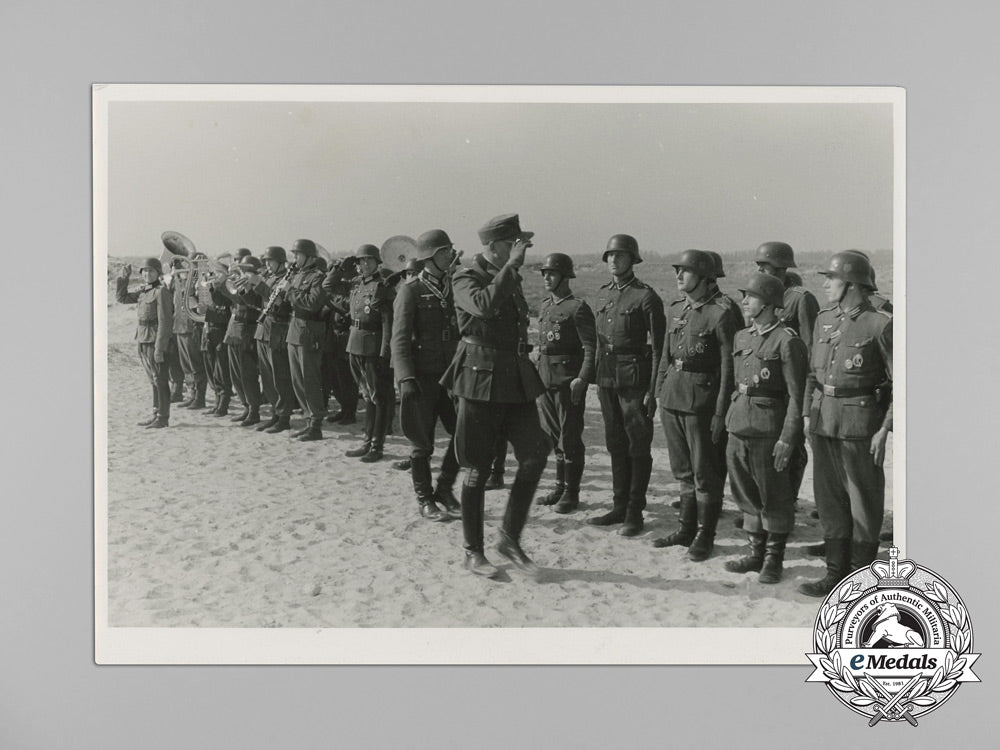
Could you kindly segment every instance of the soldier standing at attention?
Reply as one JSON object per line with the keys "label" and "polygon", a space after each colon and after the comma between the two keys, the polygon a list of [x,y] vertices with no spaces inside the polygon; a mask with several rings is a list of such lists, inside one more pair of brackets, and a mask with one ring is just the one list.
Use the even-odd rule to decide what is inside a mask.
{"label": "soldier standing at attention", "polygon": [[238,263],[241,275],[234,281],[237,291],[234,295],[226,288],[224,278],[216,282],[216,289],[233,303],[234,309],[224,341],[228,348],[231,381],[244,407],[242,412],[231,420],[245,427],[260,423],[260,387],[256,345],[254,339],[258,318],[263,302],[260,295],[248,288],[248,274],[255,273],[260,269],[260,260],[250,255],[246,255]]}
{"label": "soldier standing at attention", "polygon": [[232,313],[230,299],[219,292],[215,283],[215,279],[207,280],[212,303],[205,310],[205,328],[202,340],[202,349],[210,382],[215,395],[215,406],[205,414],[220,417],[228,415],[228,408],[232,395],[232,385],[229,369],[228,349],[224,343],[225,336]]}
{"label": "soldier standing at attention", "polygon": [[857,253],[836,253],[830,260],[823,287],[831,306],[822,310],[817,320],[804,402],[809,415],[809,436],[814,458],[814,489],[824,535],[827,571],[823,579],[802,584],[798,591],[809,596],[824,597],[852,570],[869,565],[875,558],[883,519],[885,482],[883,464],[888,433],[892,430],[892,314],[874,309],[869,301],[872,282],[870,262]]}
{"label": "soldier standing at attention", "polygon": [[[202,340],[204,333],[204,324],[196,322],[191,318],[183,304],[183,293],[189,271],[179,270],[174,273],[173,287],[174,317],[173,331],[178,348],[180,364],[184,374],[192,380],[193,388],[189,398],[178,404],[178,408],[204,409],[208,378],[204,358],[202,354]],[[196,252],[191,260],[207,259],[204,253]]]}
{"label": "soldier standing at attention", "polygon": [[708,279],[715,274],[715,265],[710,255],[700,250],[686,250],[674,265],[678,289],[684,296],[670,305],[663,355],[657,376],[657,390],[660,401],[660,419],[665,432],[672,473],[681,486],[680,529],[668,537],[655,540],[654,547],[688,546],[688,558],[696,562],[706,560],[711,553],[723,499],[724,465],[717,448],[726,435],[725,420],[733,389],[732,339],[740,325],[720,291],[709,290]]}
{"label": "soldier standing at attention", "polygon": [[542,300],[539,324],[539,348],[538,371],[546,391],[537,399],[543,428],[553,442],[556,461],[556,485],[552,492],[538,500],[544,505],[554,505],[557,513],[568,513],[578,508],[580,486],[585,460],[585,447],[582,440],[587,385],[595,380],[596,329],[594,315],[586,302],[573,296],[568,280],[575,277],[572,259],[563,253],[554,253],[547,256],[540,270],[549,296]]}
{"label": "soldier standing at attention", "polygon": [[803,432],[802,405],[808,361],[807,347],[791,329],[781,326],[776,313],[783,301],[784,288],[780,280],[762,273],[751,277],[744,292],[743,310],[752,324],[736,334],[733,350],[734,367],[737,390],[725,421],[730,436],[726,455],[733,494],[743,513],[749,548],[745,557],[724,563],[726,570],[737,573],[758,572],[760,583],[774,584],[780,581],[787,537],[794,527],[794,498],[788,472],[789,459]]}
{"label": "soldier standing at attention", "polygon": [[150,258],[145,261],[140,271],[145,283],[137,292],[128,292],[128,284],[132,268],[127,264],[123,267],[116,282],[116,299],[121,304],[137,304],[138,323],[135,338],[138,343],[138,355],[153,388],[153,417],[138,424],[147,428],[161,428],[169,426],[170,404],[170,391],[167,356],[173,324],[173,304],[170,292],[161,284],[162,266],[158,258]]}
{"label": "soldier standing at attention", "polygon": [[384,442],[394,407],[394,391],[390,367],[393,291],[379,271],[382,262],[379,249],[375,245],[363,244],[354,252],[359,276],[354,280],[350,296],[351,330],[347,345],[351,363],[351,370],[365,404],[364,445],[346,452],[346,456],[359,458],[367,464],[383,459]]}
{"label": "soldier standing at attention", "polygon": [[606,444],[611,460],[613,492],[613,507],[609,513],[588,519],[589,524],[603,526],[621,523],[620,536],[637,536],[644,528],[643,512],[652,466],[651,448],[656,401],[653,376],[659,365],[665,327],[665,321],[662,301],[652,288],[635,277],[633,267],[642,261],[636,239],[628,234],[616,234],[610,238],[602,257],[612,275],[612,281],[602,286],[596,309],[597,343],[596,361],[598,394],[604,423]]}
{"label": "soldier standing at attention", "polygon": [[288,267],[285,249],[279,246],[272,246],[267,248],[263,257],[266,270],[265,275],[250,274],[249,286],[265,301],[255,334],[262,388],[265,397],[272,406],[271,418],[257,426],[256,430],[274,434],[290,429],[290,416],[294,408],[295,398],[291,376],[286,339],[292,312],[291,306],[285,298],[283,286],[287,287],[288,276],[295,272]]}
{"label": "soldier standing at attention", "polygon": [[293,389],[296,399],[302,406],[306,422],[304,427],[291,435],[301,441],[322,440],[322,423],[325,413],[321,376],[322,345],[325,334],[325,325],[321,313],[327,295],[323,288],[324,273],[320,271],[318,253],[315,243],[308,239],[295,240],[292,250],[295,260],[296,273],[290,279],[285,298],[292,308],[292,314],[286,338]]}
{"label": "soldier standing at attention", "polygon": [[[422,516],[430,520],[443,521],[449,518],[448,513],[441,511],[435,501],[441,501],[448,510],[461,510],[452,491],[459,469],[454,444],[456,415],[454,402],[439,381],[453,359],[458,343],[458,329],[449,274],[455,254],[451,240],[444,231],[435,229],[424,233],[417,239],[418,257],[422,270],[415,276],[397,287],[394,305],[391,342],[392,358],[401,398],[400,421],[403,432],[412,445],[410,467],[413,486]],[[444,455],[436,492],[432,487],[430,457],[433,452],[435,428],[439,419],[451,437]]]}
{"label": "soldier standing at attention", "polygon": [[351,329],[351,321],[349,313],[351,284],[349,280],[356,275],[356,259],[352,256],[341,260],[333,261],[322,286],[328,297],[327,341],[330,346],[325,358],[327,377],[324,385],[327,391],[338,403],[339,409],[325,419],[328,423],[349,425],[355,423],[359,392],[351,371],[347,345]]}
{"label": "soldier standing at attention", "polygon": [[485,484],[490,471],[498,431],[504,431],[512,445],[518,466],[503,517],[497,552],[533,577],[539,569],[520,547],[520,538],[551,446],[540,424],[535,400],[545,389],[527,354],[528,307],[522,291],[520,272],[532,233],[520,230],[518,214],[505,214],[493,218],[477,232],[486,250],[475,258],[471,266],[455,273],[453,284],[458,325],[462,336],[455,356],[440,383],[458,399],[455,445],[459,464],[468,469],[461,495],[461,502],[466,568],[475,574],[495,578],[499,572],[484,555],[484,522]]}

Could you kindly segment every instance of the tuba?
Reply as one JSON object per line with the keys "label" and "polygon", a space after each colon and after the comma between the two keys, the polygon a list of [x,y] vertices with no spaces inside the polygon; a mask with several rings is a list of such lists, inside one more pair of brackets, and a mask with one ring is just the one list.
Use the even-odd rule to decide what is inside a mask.
{"label": "tuba", "polygon": [[187,273],[180,294],[180,305],[186,315],[197,323],[205,323],[205,312],[212,304],[209,282],[214,273],[225,273],[225,269],[216,261],[209,260],[207,257],[197,258],[194,244],[182,234],[172,231],[164,231],[160,237],[165,249],[160,258],[161,263],[164,267],[177,268]]}

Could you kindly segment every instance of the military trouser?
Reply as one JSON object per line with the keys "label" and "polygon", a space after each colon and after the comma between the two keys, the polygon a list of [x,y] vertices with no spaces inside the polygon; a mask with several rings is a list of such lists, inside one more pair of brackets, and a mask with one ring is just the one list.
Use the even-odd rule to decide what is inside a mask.
{"label": "military trouser", "polygon": [[673,475],[681,486],[681,497],[694,495],[699,503],[711,506],[722,506],[725,463],[719,455],[717,447],[712,441],[712,414],[692,414],[660,408],[660,416],[667,442],[669,461]]}
{"label": "military trouser", "polygon": [[412,445],[411,458],[426,458],[432,455],[434,448],[435,427],[439,419],[450,438],[444,457],[441,469],[441,477],[450,479],[446,486],[451,487],[458,472],[458,464],[455,452],[454,437],[457,416],[453,400],[444,388],[439,385],[440,375],[420,374],[416,380],[420,389],[420,395],[403,399],[400,408],[400,420],[403,433]]}
{"label": "military trouser", "polygon": [[179,348],[178,334],[171,334],[171,344],[168,348],[166,358],[168,366],[169,381],[176,392],[182,392],[184,383],[184,378],[185,372],[182,366]]}
{"label": "military trouser", "polygon": [[325,352],[323,358],[324,389],[326,393],[333,397],[337,402],[342,413],[346,415],[355,415],[359,398],[359,389],[351,371],[350,361],[346,353],[340,352]]}
{"label": "military trouser", "polygon": [[234,388],[245,409],[258,410],[260,406],[260,392],[259,373],[255,343],[251,340],[246,342],[231,343],[227,345],[229,349],[229,359],[230,377]]}
{"label": "military trouser", "polygon": [[852,539],[857,542],[878,544],[884,513],[885,478],[883,468],[875,465],[870,449],[870,439],[844,440],[810,434],[814,465],[813,474],[815,498],[825,539]]}
{"label": "military trouser", "polygon": [[793,451],[789,459],[788,471],[792,489],[793,499],[797,499],[804,477],[805,472],[808,462],[808,455],[805,443],[805,436],[793,447]]}
{"label": "military trouser", "polygon": [[585,448],[582,438],[584,423],[585,399],[581,398],[580,403],[576,404],[572,402],[570,387],[568,383],[561,387],[547,390],[537,400],[542,427],[552,442],[557,463],[557,475],[559,464],[563,464],[563,476],[570,479],[570,489],[578,490],[585,462]]}
{"label": "military trouser", "polygon": [[232,389],[232,385],[229,368],[228,346],[221,342],[221,332],[212,332],[206,331],[203,336],[202,343],[202,351],[204,355],[208,378],[216,398],[217,402],[224,401],[228,403]]}
{"label": "military trouser", "polygon": [[763,531],[786,534],[792,532],[794,525],[794,499],[789,468],[779,472],[774,468],[773,450],[778,437],[745,438],[730,434],[726,456],[732,492],[744,516],[744,529],[748,534]]}
{"label": "military trouser", "polygon": [[459,398],[455,434],[455,448],[459,465],[468,468],[461,499],[465,545],[467,549],[483,551],[483,521],[485,501],[485,487],[494,457],[494,449],[498,434],[504,433],[513,448],[518,467],[508,500],[503,521],[503,530],[516,541],[520,538],[539,481],[545,466],[550,447],[548,439],[540,425],[537,408],[534,402],[514,404],[491,403]]}
{"label": "military trouser", "polygon": [[350,354],[351,370],[359,389],[360,397],[365,400],[366,407],[365,438],[381,448],[394,410],[395,398],[391,372],[386,359],[376,356],[367,356]]}
{"label": "military trouser", "polygon": [[203,396],[207,387],[208,377],[205,361],[202,352],[203,325],[195,325],[190,333],[176,334],[180,361],[181,366],[186,376],[193,382],[196,394]]}
{"label": "military trouser", "polygon": [[155,345],[151,343],[138,343],[138,352],[140,360],[153,388],[153,404],[156,415],[164,419],[169,419],[171,398],[169,376],[169,362],[156,363],[154,353]]}
{"label": "military trouser", "polygon": [[598,393],[604,424],[606,446],[612,461],[613,503],[616,509],[629,507],[639,512],[646,507],[646,496],[652,465],[651,446],[653,434],[653,425],[643,402],[648,393],[647,389],[599,387]]}
{"label": "military trouser", "polygon": [[272,415],[284,417],[290,416],[294,408],[295,398],[293,387],[287,346],[283,343],[276,347],[272,347],[268,342],[257,340],[257,349],[262,390],[267,400],[272,406]]}
{"label": "military trouser", "polygon": [[296,398],[303,409],[304,416],[312,422],[320,420],[326,415],[321,378],[321,364],[322,352],[317,348],[288,343],[287,347],[293,390]]}

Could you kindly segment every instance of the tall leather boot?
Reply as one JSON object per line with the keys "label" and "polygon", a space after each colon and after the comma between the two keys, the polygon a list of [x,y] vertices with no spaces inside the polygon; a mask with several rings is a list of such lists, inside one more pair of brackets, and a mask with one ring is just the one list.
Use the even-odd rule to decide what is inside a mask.
{"label": "tall leather boot", "polygon": [[384,442],[385,436],[373,436],[368,453],[360,458],[361,462],[368,463],[372,463],[380,461],[384,456]]}
{"label": "tall leather boot", "polygon": [[857,570],[868,566],[875,561],[878,552],[879,544],[877,541],[873,542],[857,542],[852,542],[851,565],[851,571]]}
{"label": "tall leather boot", "polygon": [[[485,500],[484,488],[480,486],[473,469],[463,486],[461,493],[461,506],[465,556],[464,565],[473,574],[492,579],[499,575],[499,570],[488,561],[484,553],[484,535],[483,524]],[[470,479],[476,483],[470,484]]]}
{"label": "tall leather boot", "polygon": [[714,539],[718,520],[721,510],[721,502],[707,501],[697,502],[699,521],[698,530],[692,543],[688,550],[688,559],[697,562],[706,560],[710,555],[714,546]]}
{"label": "tall leather boot", "polygon": [[840,539],[826,538],[825,542],[827,551],[826,558],[827,569],[824,577],[818,580],[801,584],[798,588],[799,592],[805,595],[820,598],[824,597],[831,592],[850,571],[851,547],[851,539]]}
{"label": "tall leather boot", "polygon": [[461,511],[461,506],[453,491],[455,477],[447,477],[442,472],[439,476],[434,494],[435,500],[448,512],[455,515],[459,515]]}
{"label": "tall leather boot", "polygon": [[584,454],[581,452],[579,456],[566,460],[565,466],[566,488],[554,509],[556,513],[565,514],[576,510],[579,505],[580,486],[585,464]]}
{"label": "tall leather boot", "polygon": [[587,523],[591,525],[605,526],[621,523],[625,520],[626,510],[628,505],[632,466],[630,458],[626,453],[615,452],[611,454],[612,487],[613,491],[613,508],[609,513],[588,519]]}
{"label": "tall leather boot", "polygon": [[447,515],[436,505],[432,489],[432,476],[428,457],[411,457],[411,477],[414,490],[419,507],[420,515],[427,520],[438,521],[448,520]]}
{"label": "tall leather boot", "polygon": [[776,584],[782,579],[783,563],[788,533],[767,533],[766,550],[762,568],[758,577],[759,582],[765,584]]}
{"label": "tall leather boot", "polygon": [[520,545],[520,538],[528,516],[533,496],[537,487],[537,482],[516,478],[512,485],[502,524],[500,541],[496,548],[499,553],[528,575],[537,577],[539,570],[537,566],[524,552]]}
{"label": "tall leather boot", "polygon": [[368,454],[371,447],[373,436],[375,432],[376,418],[376,408],[373,402],[365,401],[365,418],[364,441],[361,447],[344,452],[346,457],[360,458]]}
{"label": "tall leather boot", "polygon": [[372,440],[370,435],[366,435],[363,443],[360,447],[345,452],[345,457],[358,458],[366,456],[371,448]]}
{"label": "tall leather boot", "polygon": [[619,535],[630,537],[636,536],[642,532],[644,527],[643,512],[646,506],[646,495],[652,467],[652,456],[631,457],[632,472],[629,493],[629,502],[626,512],[626,516],[622,528],[618,530]]}
{"label": "tall leather boot", "polygon": [[565,470],[566,466],[564,453],[556,453],[555,459],[556,483],[552,491],[544,495],[539,495],[536,500],[536,503],[542,505],[554,505],[559,501],[565,489]]}
{"label": "tall leather boot", "polygon": [[735,561],[727,561],[724,565],[725,570],[736,573],[759,572],[763,566],[765,555],[765,546],[768,541],[768,534],[764,531],[758,532],[747,532],[748,542],[748,549],[747,554]]}
{"label": "tall leather boot", "polygon": [[309,426],[306,432],[298,437],[297,440],[302,442],[315,441],[323,439],[322,428],[322,417],[312,416],[309,421]]}
{"label": "tall leather boot", "polygon": [[184,401],[184,385],[183,380],[174,384],[171,392],[170,399],[171,403],[179,403]]}
{"label": "tall leather boot", "polygon": [[653,540],[653,547],[660,548],[675,546],[688,546],[693,542],[698,526],[698,512],[696,499],[693,493],[685,493],[680,498],[679,520],[680,524],[679,529],[666,537]]}

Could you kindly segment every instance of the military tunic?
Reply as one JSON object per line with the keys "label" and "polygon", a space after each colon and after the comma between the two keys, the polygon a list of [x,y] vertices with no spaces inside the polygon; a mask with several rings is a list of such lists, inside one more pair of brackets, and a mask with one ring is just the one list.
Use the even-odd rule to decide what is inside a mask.
{"label": "military tunic", "polygon": [[744,529],[748,532],[790,533],[794,525],[794,496],[788,469],[775,471],[773,451],[778,440],[792,447],[801,442],[803,432],[802,405],[808,362],[807,347],[792,330],[776,322],[762,329],[755,325],[737,332],[733,352],[736,387],[726,419],[729,441],[726,455],[733,493],[744,515]]}
{"label": "military tunic", "polygon": [[265,396],[272,405],[272,416],[289,417],[296,405],[286,340],[293,309],[282,291],[278,291],[272,302],[270,297],[291,272],[282,265],[277,273],[264,273],[254,290],[264,302],[267,312],[259,318],[254,337],[257,347],[262,389]]}
{"label": "military tunic", "polygon": [[323,283],[323,288],[328,296],[326,307],[326,343],[323,356],[323,377],[324,391],[333,397],[339,405],[341,418],[354,417],[359,399],[359,390],[351,371],[347,345],[351,329],[351,321],[349,313],[351,284],[338,264],[330,269]]}
{"label": "military tunic", "polygon": [[882,466],[876,466],[870,451],[871,439],[880,428],[892,431],[892,315],[884,311],[877,311],[867,301],[846,312],[837,306],[822,310],[818,317],[804,402],[810,420],[809,433],[815,463],[814,478],[816,501],[826,539],[852,539],[856,542],[877,544],[884,513],[884,474]]}
{"label": "military tunic", "polygon": [[179,361],[184,374],[190,378],[194,385],[196,396],[203,398],[207,386],[208,378],[205,361],[202,351],[202,340],[204,333],[204,324],[196,322],[191,318],[183,303],[184,279],[177,278],[174,283],[173,295],[174,313],[173,331],[178,347]]}
{"label": "military tunic", "polygon": [[293,310],[286,337],[293,388],[296,398],[303,409],[304,416],[314,425],[319,423],[326,414],[321,377],[322,342],[325,336],[325,326],[321,312],[327,296],[323,288],[324,274],[320,269],[316,257],[309,257],[290,279],[285,298]]}
{"label": "military tunic", "polygon": [[220,293],[228,297],[233,304],[233,313],[224,340],[229,350],[230,377],[234,388],[245,409],[255,412],[260,408],[260,386],[257,350],[254,340],[258,320],[263,301],[258,293],[252,290],[242,290],[233,295],[225,286],[223,282],[219,282],[216,287]]}
{"label": "military tunic", "polygon": [[128,278],[117,278],[116,298],[119,303],[137,305],[137,316],[138,322],[135,336],[140,360],[153,388],[153,405],[157,415],[165,419],[169,417],[170,405],[169,367],[167,362],[173,324],[173,301],[168,289],[158,280],[148,285],[143,285],[137,292],[128,292]]}
{"label": "military tunic", "polygon": [[366,402],[365,438],[374,442],[381,448],[394,410],[394,398],[392,376],[390,368],[392,320],[393,290],[386,282],[386,274],[376,271],[371,276],[354,278],[349,298],[351,329],[347,343],[347,351],[350,357],[351,370],[361,396]]}
{"label": "military tunic", "polygon": [[595,307],[597,341],[596,360],[596,381],[605,430],[605,441],[612,463],[613,504],[617,510],[632,506],[638,511],[644,510],[652,461],[651,450],[653,424],[645,403],[645,399],[655,397],[654,375],[659,365],[665,328],[663,301],[650,286],[632,276],[620,283],[613,280],[601,287]]}
{"label": "military tunic", "polygon": [[228,347],[223,343],[232,313],[230,300],[218,292],[214,287],[210,287],[211,304],[204,312],[206,320],[201,345],[206,365],[206,369],[216,400],[216,410],[227,408],[232,394],[232,383],[230,375]]}
{"label": "military tunic", "polygon": [[[786,277],[783,307],[778,313],[780,322],[795,332],[806,345],[807,350],[812,346],[815,323],[819,310],[819,304],[814,295],[803,287],[793,283]],[[797,499],[808,461],[804,435],[795,445],[789,464],[789,473],[794,494]]]}

